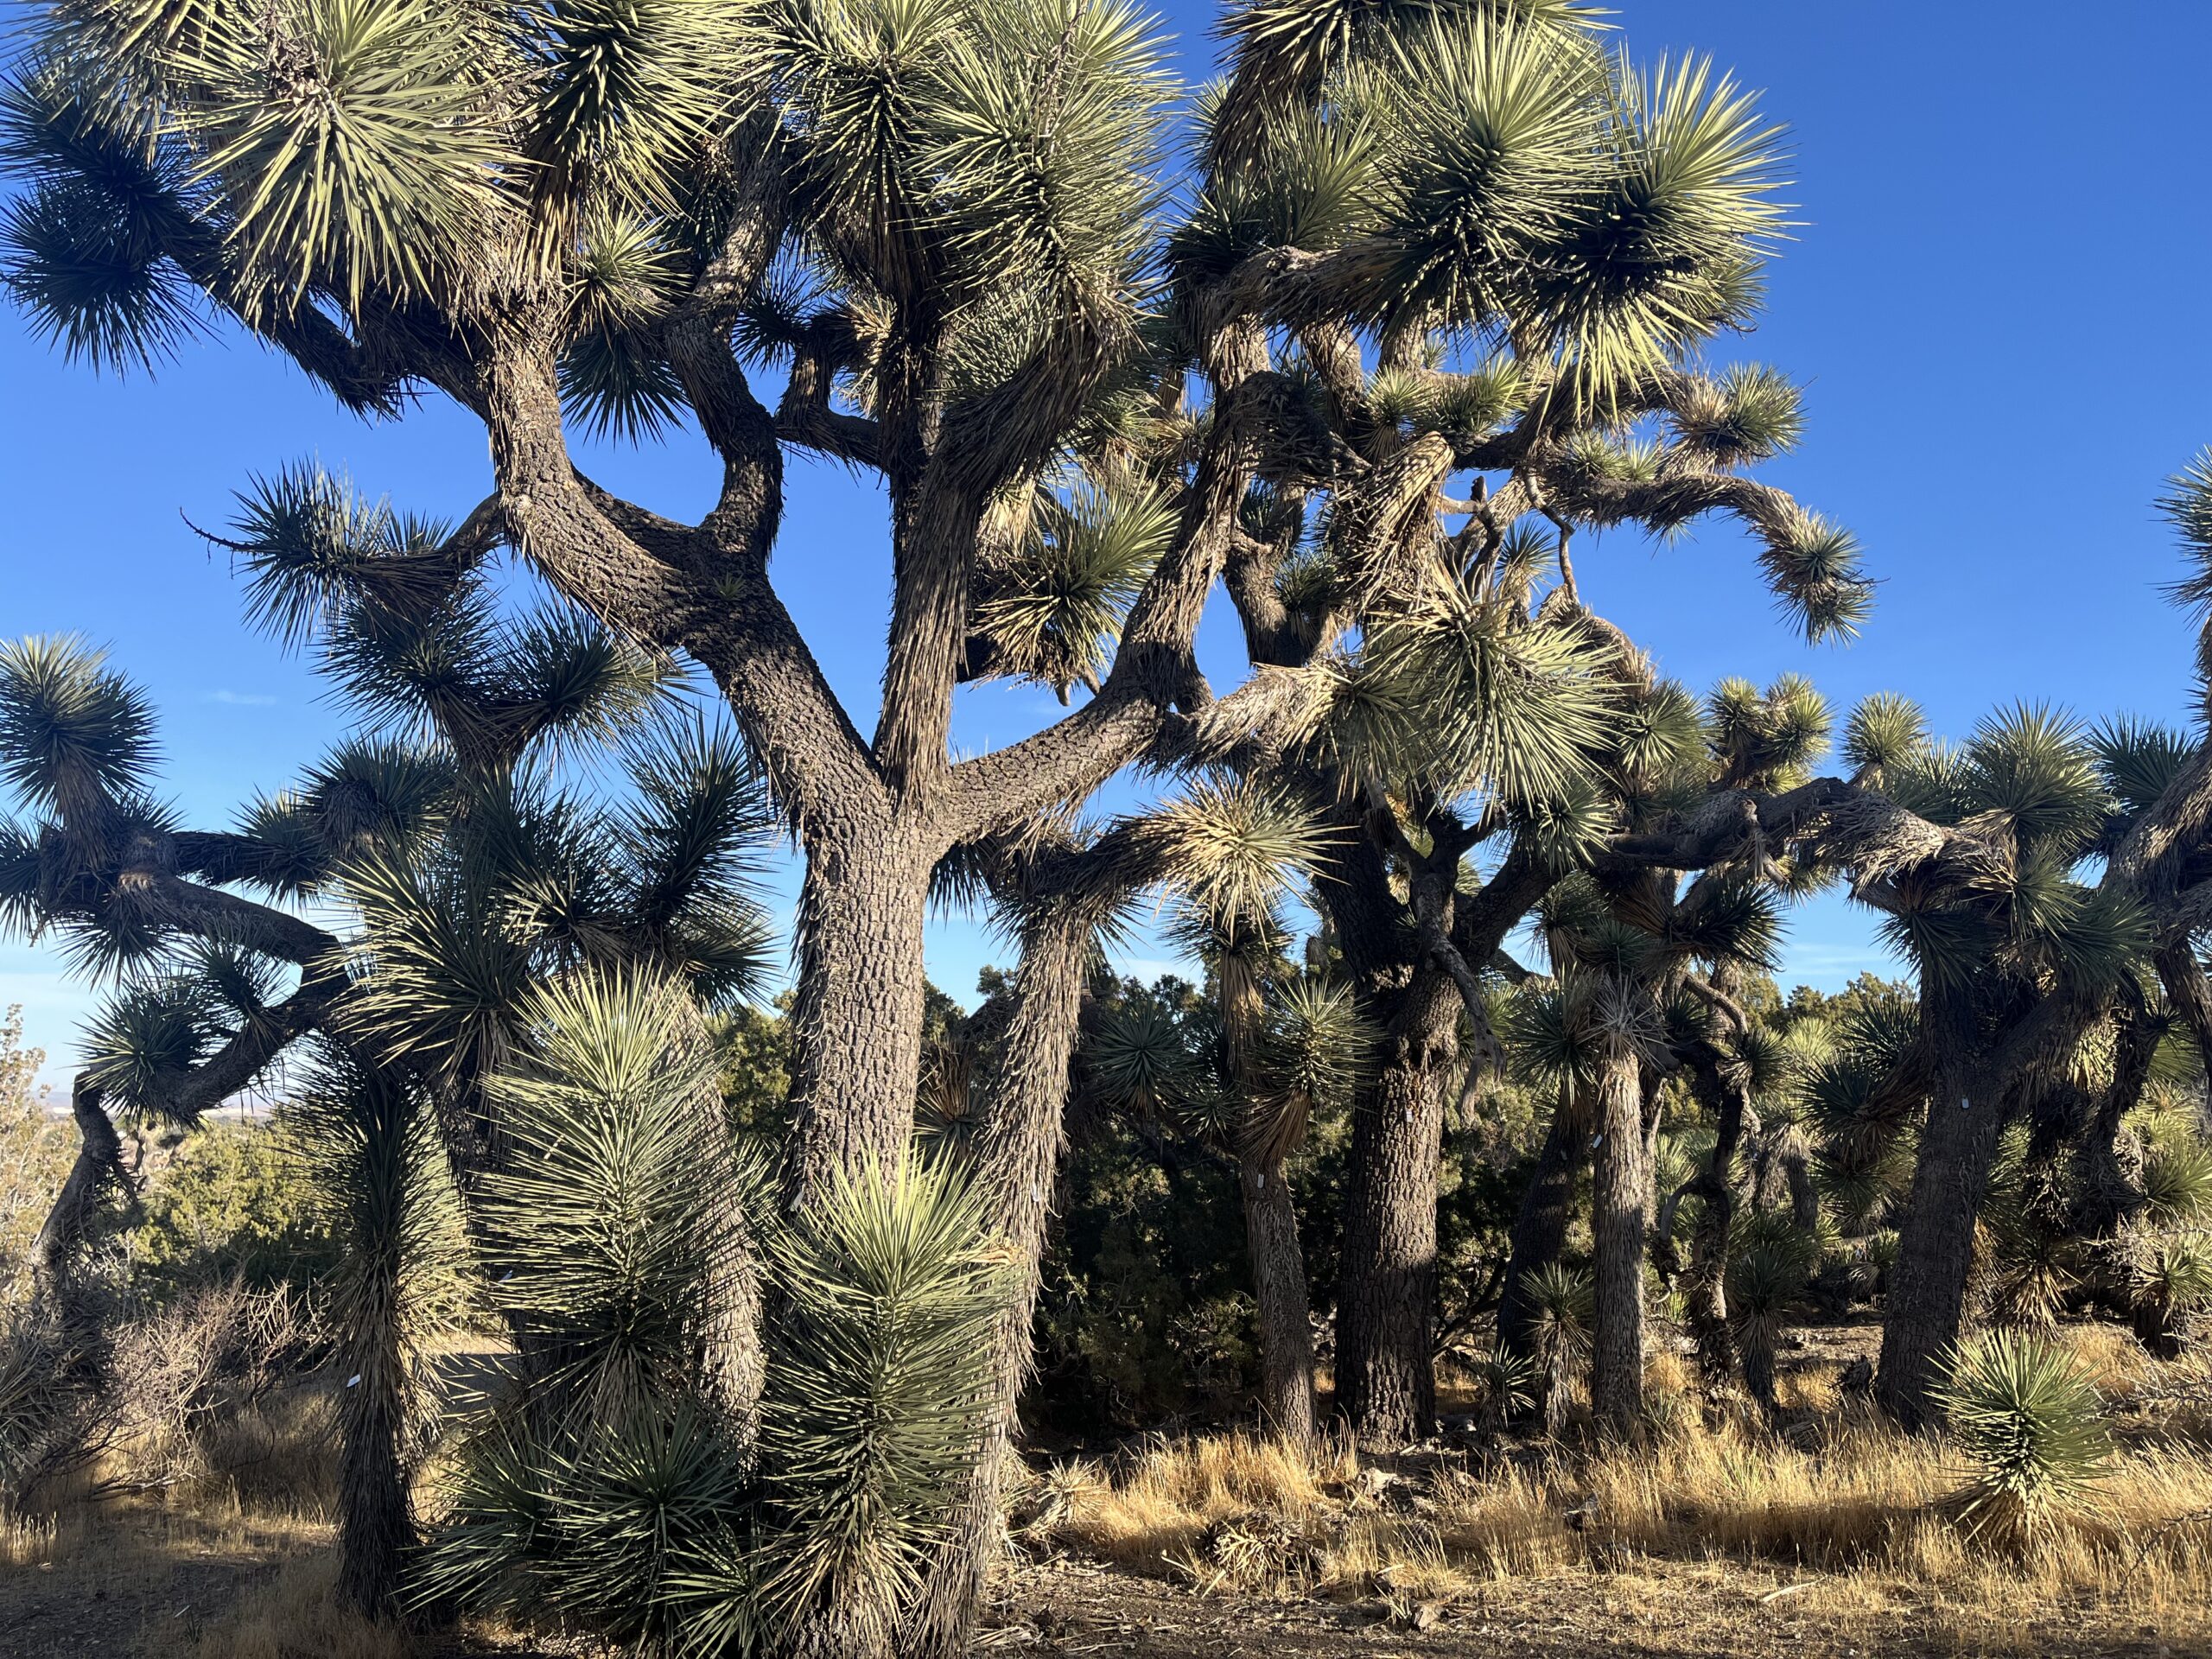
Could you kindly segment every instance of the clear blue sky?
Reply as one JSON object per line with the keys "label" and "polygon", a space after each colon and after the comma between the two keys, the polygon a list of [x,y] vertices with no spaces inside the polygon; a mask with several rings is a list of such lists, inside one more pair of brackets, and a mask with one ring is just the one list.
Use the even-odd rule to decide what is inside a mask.
{"label": "clear blue sky", "polygon": [[[1884,687],[1921,699],[1939,729],[1960,734],[1996,703],[2043,697],[2091,716],[2123,709],[2178,718],[2186,696],[2190,630],[2158,594],[2175,563],[2149,505],[2163,479],[2212,438],[2212,335],[2197,325],[2211,244],[2212,125],[2203,117],[2212,7],[2121,0],[2114,5],[1621,0],[1616,18],[1637,55],[1695,48],[1734,68],[1791,130],[1799,231],[1773,269],[1764,324],[1731,351],[1777,364],[1808,385],[1803,448],[1766,474],[1858,531],[1883,588],[1866,637],[1849,648],[1806,648],[1777,623],[1737,537],[1714,530],[1664,547],[1616,534],[1577,559],[1586,596],[1656,652],[1664,670],[1700,688],[1722,674],[1808,673],[1841,704]],[[182,522],[218,523],[249,474],[311,453],[410,507],[460,516],[489,488],[482,432],[438,404],[382,428],[354,423],[266,353],[235,337],[194,344],[152,382],[99,380],[67,366],[0,309],[0,634],[81,631],[151,690],[162,712],[168,791],[194,822],[221,823],[255,788],[282,785],[338,731],[304,667],[241,626],[232,576]],[[836,470],[797,467],[774,575],[842,696],[870,724],[888,583],[882,508]],[[0,1003],[24,1003],[29,1039],[65,1061],[90,998],[49,951],[0,944]],[[1883,962],[1864,916],[1829,899],[1796,912],[1783,979],[1830,987]],[[697,516],[715,478],[701,443],[592,455],[604,481],[666,512]],[[970,747],[1019,736],[1055,712],[1048,693],[1003,688],[965,696],[958,735]],[[932,930],[929,971],[957,995],[1003,949],[973,924],[950,919]],[[1185,3],[1166,14],[1188,74],[1205,73],[1208,11]],[[1233,675],[1236,640],[1217,615],[1204,639],[1211,672]]]}

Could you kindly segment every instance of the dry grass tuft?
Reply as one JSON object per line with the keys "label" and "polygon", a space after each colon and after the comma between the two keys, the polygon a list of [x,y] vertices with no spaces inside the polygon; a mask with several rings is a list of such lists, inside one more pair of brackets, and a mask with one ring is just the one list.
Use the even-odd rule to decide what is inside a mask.
{"label": "dry grass tuft", "polygon": [[[1206,1592],[1373,1599],[1402,1618],[1465,1596],[1479,1583],[1563,1572],[1619,1571],[1636,1557],[1824,1574],[1808,1598],[1838,1618],[1916,1602],[2000,1625],[2056,1613],[2154,1623],[2177,1634],[2212,1630],[2212,1454],[2168,1438],[2114,1456],[2088,1510],[2028,1541],[2016,1558],[1969,1547],[1943,1507],[1971,1471],[1937,1440],[1900,1434],[1858,1402],[1810,1418],[1788,1441],[1732,1416],[1707,1428],[1688,1412],[1647,1446],[1471,1468],[1445,1465],[1417,1483],[1393,1479],[1334,1445],[1314,1459],[1281,1443],[1237,1437],[1154,1446],[1110,1479],[1092,1466],[1061,1481],[1053,1532],[1122,1567],[1185,1580]],[[2118,1351],[2092,1351],[2107,1376],[2126,1380],[2132,1363]],[[1816,1384],[1800,1393],[1806,1413],[1824,1394]]]}
{"label": "dry grass tuft", "polygon": [[194,1651],[197,1659],[411,1659],[423,1650],[404,1626],[371,1622],[340,1605],[336,1598],[337,1561],[335,1553],[326,1549],[288,1561],[270,1581],[245,1593],[226,1617],[203,1630]]}
{"label": "dry grass tuft", "polygon": [[81,1528],[74,1523],[66,1531],[56,1516],[47,1515],[16,1516],[0,1510],[0,1567],[27,1568],[48,1567],[79,1541]]}
{"label": "dry grass tuft", "polygon": [[2113,1403],[2126,1403],[2146,1384],[2153,1381],[2162,1368],[2159,1363],[2127,1330],[2112,1325],[2091,1322],[2061,1327],[2055,1338],[2075,1357],[2100,1393]]}
{"label": "dry grass tuft", "polygon": [[[1193,1559],[1205,1560],[1217,1544],[1233,1558],[1250,1554],[1236,1540],[1278,1522],[1300,1523],[1328,1505],[1332,1489],[1357,1478],[1358,1458],[1347,1441],[1315,1456],[1279,1440],[1242,1435],[1159,1444],[1136,1454],[1118,1480],[1094,1476],[1071,1487],[1062,1532],[1105,1560],[1144,1572],[1191,1572]],[[1243,1589],[1260,1587],[1240,1569],[1224,1580]]]}

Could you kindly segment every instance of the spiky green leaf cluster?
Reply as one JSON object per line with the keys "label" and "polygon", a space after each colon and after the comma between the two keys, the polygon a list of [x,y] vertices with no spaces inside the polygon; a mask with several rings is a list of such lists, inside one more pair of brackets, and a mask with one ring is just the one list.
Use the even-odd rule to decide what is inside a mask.
{"label": "spiky green leaf cluster", "polygon": [[900,305],[919,301],[945,312],[1015,293],[1047,336],[1069,324],[1124,326],[1152,222],[1156,111],[1166,92],[1158,47],[1140,15],[1122,4],[1077,5],[1071,0],[993,0],[981,8],[940,0],[787,0],[763,10],[756,35],[795,165],[799,213],[836,280]]}
{"label": "spiky green leaf cluster", "polygon": [[434,842],[404,852],[378,846],[342,867],[341,892],[361,915],[365,973],[348,1008],[353,1028],[453,1081],[474,1077],[505,1064],[531,987],[547,974],[582,964],[673,974],[707,1005],[725,1004],[758,992],[768,971],[769,931],[753,886],[753,862],[771,825],[756,776],[728,734],[680,726],[632,754],[631,798],[614,811],[597,809],[527,774],[465,779],[445,830]]}
{"label": "spiky green leaf cluster", "polygon": [[1973,834],[1984,850],[1950,875],[1902,879],[1883,927],[1886,937],[1913,957],[1923,974],[1962,984],[1985,963],[2035,980],[2054,979],[2086,988],[2112,988],[2131,973],[2149,937],[2142,911],[2125,893],[2084,880],[2081,861],[2115,836],[2123,804],[2115,798],[2098,744],[2077,721],[2048,709],[2020,705],[1986,719],[1963,748],[1931,747],[1884,772],[1884,791],[1900,804],[1936,823],[1956,825]]}
{"label": "spiky green leaf cluster", "polygon": [[992,643],[995,669],[1049,683],[1064,698],[1077,683],[1096,690],[1106,667],[1108,651],[1131,603],[1172,541],[1178,522],[1177,509],[1166,495],[1149,489],[1117,496],[1080,484],[1065,497],[1046,493],[1030,515],[1030,530],[1015,560],[995,575],[989,593],[979,607],[978,622]]}
{"label": "spiky green leaf cluster", "polygon": [[671,669],[574,609],[553,605],[517,618],[499,613],[484,563],[489,538],[454,538],[446,526],[406,515],[357,494],[348,480],[307,462],[257,480],[238,497],[239,510],[222,541],[246,572],[249,618],[289,645],[312,646],[323,672],[368,720],[442,743],[470,765],[496,765],[563,741],[608,741],[629,732],[671,678]]}
{"label": "spiky green leaf cluster", "polygon": [[144,368],[166,357],[200,325],[200,309],[191,282],[167,251],[173,238],[200,239],[193,220],[206,206],[194,185],[186,147],[111,87],[83,73],[68,52],[30,54],[0,90],[0,149],[29,184],[0,211],[0,273],[36,332],[98,370]]}
{"label": "spiky green leaf cluster", "polygon": [[1198,778],[1128,828],[1133,859],[1143,880],[1171,887],[1227,935],[1273,928],[1275,905],[1306,876],[1326,865],[1331,856],[1331,833],[1293,792],[1278,784],[1225,775]]}
{"label": "spiky green leaf cluster", "polygon": [[907,1163],[893,1172],[866,1167],[839,1182],[767,1241],[784,1301],[773,1323],[761,1405],[760,1445],[767,1516],[759,1596],[772,1622],[826,1604],[841,1624],[872,1641],[887,1639],[931,1556],[981,1435],[991,1329],[1001,1290],[986,1239],[982,1199],[947,1164]]}
{"label": "spiky green leaf cluster", "polygon": [[73,637],[30,637],[0,646],[0,779],[32,807],[92,827],[107,813],[143,793],[156,761],[151,706],[143,692],[105,664],[105,654]]}
{"label": "spiky green leaf cluster", "polygon": [[1782,675],[1763,693],[1746,680],[1732,677],[1720,681],[1708,696],[1707,719],[1715,754],[1724,779],[1733,786],[1777,789],[1802,781],[1827,750],[1833,716],[1826,701],[1810,683],[1799,675]]}
{"label": "spiky green leaf cluster", "polygon": [[560,1353],[557,1370],[542,1381],[612,1418],[650,1399],[681,1393],[707,1334],[712,1284],[735,1246],[732,1206],[737,1179],[721,1128],[716,1054],[692,1001],[673,983],[641,976],[564,977],[518,999],[523,1042],[511,1066],[490,1077],[486,1090],[512,1154],[481,1183],[487,1270],[512,1320]]}
{"label": "spiky green leaf cluster", "polygon": [[1730,367],[1717,379],[1696,378],[1687,395],[1670,402],[1667,414],[1676,446],[1709,465],[1731,467],[1767,459],[1793,448],[1802,434],[1803,420],[1798,389],[1777,370],[1764,365],[1741,365]]}
{"label": "spiky green leaf cluster", "polygon": [[1885,692],[1872,695],[1855,706],[1847,722],[1841,754],[1862,778],[1878,785],[1895,769],[1908,766],[1925,754],[1930,744],[1925,717],[1917,705],[1897,695]]}
{"label": "spiky green leaf cluster", "polygon": [[1433,569],[1413,592],[1370,619],[1361,651],[1343,665],[1320,717],[1314,746],[1348,779],[1370,779],[1383,787],[1425,790],[1450,799],[1478,791],[1516,808],[1573,800],[1586,782],[1604,745],[1605,722],[1619,701],[1604,657],[1573,624],[1531,624],[1517,607],[1474,594],[1448,573]]}
{"label": "spiky green leaf cluster", "polygon": [[2031,1335],[2000,1331],[1964,1344],[1948,1356],[1946,1382],[1936,1394],[1953,1442],[1974,1463],[1977,1473],[1954,1497],[1956,1512],[1973,1535],[2015,1546],[2091,1501],[2102,1476],[2111,1444],[2100,1396],[2088,1374],[2071,1352]]}

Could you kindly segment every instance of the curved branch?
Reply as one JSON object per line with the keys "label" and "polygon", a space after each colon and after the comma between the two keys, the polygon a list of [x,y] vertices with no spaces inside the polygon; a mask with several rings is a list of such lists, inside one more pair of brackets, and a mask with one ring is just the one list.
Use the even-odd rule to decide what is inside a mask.
{"label": "curved branch", "polygon": [[781,797],[804,821],[881,798],[880,785],[867,749],[766,577],[767,549],[780,508],[780,485],[742,536],[723,507],[697,532],[618,501],[577,474],[568,454],[550,353],[542,344],[508,346],[494,355],[487,376],[487,420],[504,511],[513,541],[556,587],[617,629],[663,649],[686,651],[714,675]]}

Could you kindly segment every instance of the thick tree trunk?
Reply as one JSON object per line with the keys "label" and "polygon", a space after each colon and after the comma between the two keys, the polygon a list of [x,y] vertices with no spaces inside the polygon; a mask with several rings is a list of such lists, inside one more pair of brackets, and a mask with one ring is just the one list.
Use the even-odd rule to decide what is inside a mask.
{"label": "thick tree trunk", "polygon": [[1032,1326],[1048,1215],[1064,1135],[1064,1113],[1090,941],[1090,926],[1075,917],[1057,916],[1032,930],[1025,946],[1014,1009],[1001,1039],[1001,1058],[992,1082],[991,1103],[976,1151],[977,1175],[1008,1261],[1007,1297],[992,1332],[991,1383],[981,1450],[908,1624],[900,1651],[929,1659],[951,1659],[966,1650],[1000,1546],[1001,1494],[1022,1389],[1027,1378],[1033,1353]]}
{"label": "thick tree trunk", "polygon": [[1686,1297],[1688,1321],[1697,1343],[1700,1363],[1708,1380],[1718,1382],[1732,1376],[1738,1360],[1724,1286],[1727,1240],[1732,1226],[1737,1198],[1734,1166],[1746,1131],[1757,1132],[1758,1123],[1745,1089],[1726,1082],[1714,1065],[1700,1065],[1694,1074],[1697,1091],[1716,1119],[1716,1140],[1706,1165],[1689,1190],[1701,1199],[1701,1211],[1693,1240]]}
{"label": "thick tree trunk", "polygon": [[1641,1068],[1632,1052],[1609,1056],[1598,1079],[1596,1171],[1593,1201],[1596,1313],[1592,1389],[1593,1409],[1600,1425],[1627,1438],[1640,1433],[1643,1417],[1643,1368],[1645,1354],[1644,1262],[1651,1174],[1645,1131]]}
{"label": "thick tree trunk", "polygon": [[1568,1226],[1576,1181],[1589,1150],[1589,1133],[1581,1104],[1571,1084],[1563,1084],[1533,1173],[1522,1196],[1510,1236],[1510,1260],[1497,1315],[1497,1341],[1509,1352],[1524,1359],[1535,1358],[1527,1286],[1533,1274],[1560,1258]]}
{"label": "thick tree trunk", "polygon": [[32,1256],[35,1280],[44,1294],[59,1295],[63,1292],[105,1192],[126,1187],[120,1139],[102,1103],[99,1090],[79,1076],[73,1090],[72,1109],[81,1145],[68,1176],[34,1241]]}
{"label": "thick tree trunk", "polygon": [[912,827],[893,821],[809,837],[797,925],[798,969],[793,1015],[795,1052],[785,1167],[785,1192],[794,1205],[872,1162],[881,1172],[896,1167],[910,1144],[920,1064],[925,917],[930,868],[929,846]]}
{"label": "thick tree trunk", "polygon": [[340,1597],[365,1616],[381,1617],[394,1607],[404,1553],[416,1542],[407,1464],[407,1358],[403,1340],[405,1248],[415,1207],[423,1201],[412,1150],[419,1103],[407,1085],[365,1064],[346,1104],[360,1137],[346,1155],[360,1160],[353,1178],[342,1184],[353,1192],[344,1242],[349,1259],[338,1298],[346,1328],[339,1357],[348,1379],[340,1404]]}
{"label": "thick tree trunk", "polygon": [[1264,1161],[1249,1157],[1240,1160],[1239,1170],[1262,1345],[1261,1410],[1270,1428],[1302,1445],[1311,1440],[1315,1427],[1314,1363],[1308,1289],[1294,1199],[1280,1160]]}
{"label": "thick tree trunk", "polygon": [[1977,1095],[1963,1066],[1944,1066],[1923,1135],[1887,1300],[1876,1389],[1878,1402],[1907,1428],[1918,1428],[1928,1420],[1940,1356],[1960,1335],[1975,1225],[2002,1131],[2005,1103],[1995,1088]]}
{"label": "thick tree trunk", "polygon": [[1432,1333],[1434,1294],[1437,1178],[1441,1138],[1441,1065],[1426,1046],[1404,1046],[1384,1063],[1356,1099],[1339,1285],[1336,1380],[1338,1402],[1362,1440],[1377,1445],[1403,1444],[1432,1433],[1435,1416]]}

